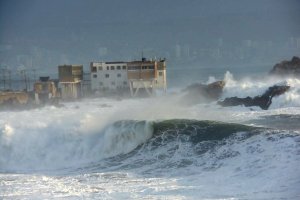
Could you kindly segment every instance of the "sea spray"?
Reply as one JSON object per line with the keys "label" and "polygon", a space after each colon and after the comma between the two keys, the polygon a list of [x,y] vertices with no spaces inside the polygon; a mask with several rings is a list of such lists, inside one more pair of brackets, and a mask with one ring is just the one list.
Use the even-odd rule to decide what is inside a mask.
{"label": "sea spray", "polygon": [[287,92],[279,96],[277,96],[272,99],[272,103],[269,109],[274,109],[288,107],[300,106],[299,102],[300,98],[300,83],[299,79],[293,78],[285,78],[271,77],[267,77],[263,79],[252,79],[246,77],[240,80],[235,80],[233,76],[230,72],[225,72],[224,79],[226,82],[223,93],[221,99],[224,99],[230,97],[236,97],[243,98],[248,97],[253,97],[262,95],[270,87],[277,85],[282,85],[292,87]]}
{"label": "sea spray", "polygon": [[[32,112],[25,111],[0,113],[0,136],[9,138],[0,149],[1,171],[0,197],[7,198],[33,199],[38,198],[101,198],[114,199],[127,198],[131,199],[156,198],[166,198],[228,199],[232,198],[251,199],[263,198],[268,199],[284,198],[293,199],[299,199],[299,175],[296,170],[300,163],[299,152],[299,132],[289,130],[290,118],[284,120],[287,130],[258,128],[254,126],[255,122],[246,121],[253,118],[259,120],[264,116],[272,116],[279,113],[287,113],[299,116],[300,112],[297,108],[281,107],[266,111],[241,108],[219,108],[212,104],[208,106],[198,105],[180,108],[186,112],[174,112],[177,108],[168,113],[166,109],[161,113],[157,110],[152,110],[154,105],[161,102],[162,98],[138,99],[108,102],[104,99],[91,100],[88,105],[86,101],[70,103],[59,109],[46,107]],[[154,123],[144,118],[142,111],[147,110],[146,115],[150,113]],[[172,113],[174,117],[182,120],[167,120],[161,119]],[[105,103],[109,103],[111,107],[98,107]],[[119,115],[120,109],[127,112],[126,115]],[[162,128],[158,132],[155,123]],[[242,124],[253,124],[249,128]],[[165,122],[171,126],[161,126]],[[213,121],[205,121],[211,117]],[[135,112],[139,115],[134,118]],[[6,152],[1,151],[6,148]]]}
{"label": "sea spray", "polygon": [[121,154],[125,154],[131,151],[144,142],[151,138],[153,130],[150,122],[142,121],[121,121],[106,126],[105,128],[90,133],[79,131],[73,126],[68,128],[63,126],[59,127],[54,124],[49,124],[45,127],[41,128],[31,127],[17,127],[14,131],[12,127],[5,125],[1,132],[0,155],[0,171],[28,171],[64,168],[67,167],[77,167],[106,158]]}

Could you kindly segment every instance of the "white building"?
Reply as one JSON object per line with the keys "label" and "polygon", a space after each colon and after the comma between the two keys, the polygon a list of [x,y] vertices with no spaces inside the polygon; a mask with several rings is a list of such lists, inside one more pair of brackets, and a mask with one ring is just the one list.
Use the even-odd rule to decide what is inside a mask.
{"label": "white building", "polygon": [[136,96],[140,91],[145,91],[151,96],[156,89],[162,89],[166,92],[167,83],[166,80],[166,67],[165,60],[155,61],[149,61],[144,58],[140,61],[124,62],[90,62],[91,74],[91,87],[92,91],[97,91],[101,92],[108,91],[126,91],[130,92],[132,96]]}
{"label": "white building", "polygon": [[158,62],[157,63],[157,70],[156,83],[155,87],[161,89],[163,89],[165,93],[167,89],[167,80],[166,73],[167,75],[166,70],[166,64],[165,60],[163,60]]}
{"label": "white building", "polygon": [[92,91],[100,90],[103,91],[110,90],[114,90],[128,88],[127,67],[127,63],[125,62],[92,62],[90,63],[91,73],[91,87]]}

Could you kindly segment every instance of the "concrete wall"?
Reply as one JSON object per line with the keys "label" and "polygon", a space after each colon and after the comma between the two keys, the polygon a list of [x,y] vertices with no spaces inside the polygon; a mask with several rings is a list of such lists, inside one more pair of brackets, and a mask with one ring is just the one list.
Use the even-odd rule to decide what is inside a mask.
{"label": "concrete wall", "polygon": [[27,93],[23,92],[0,92],[0,105],[6,103],[10,101],[11,102],[13,102],[21,104],[27,104],[29,99],[29,97]]}
{"label": "concrete wall", "polygon": [[79,81],[83,79],[83,66],[81,65],[60,65],[62,66],[58,66],[59,76],[59,81],[62,82],[74,82]]}
{"label": "concrete wall", "polygon": [[74,83],[60,83],[61,93],[62,100],[63,99],[76,99],[80,98],[82,94],[81,91],[82,93],[81,86],[81,82],[78,82]]}
{"label": "concrete wall", "polygon": [[128,88],[127,65],[127,64],[122,62],[118,63],[114,63],[94,62],[95,63],[91,63],[91,67],[95,69],[91,72],[91,86],[92,90],[113,90],[121,88]]}

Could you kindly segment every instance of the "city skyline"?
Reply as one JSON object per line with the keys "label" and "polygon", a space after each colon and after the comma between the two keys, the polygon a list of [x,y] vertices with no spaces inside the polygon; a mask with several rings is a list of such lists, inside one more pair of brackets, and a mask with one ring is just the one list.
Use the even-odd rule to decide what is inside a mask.
{"label": "city skyline", "polygon": [[234,0],[228,1],[197,1],[193,0],[181,1],[139,1],[135,0],[125,1],[85,1],[77,0],[51,1],[37,0],[23,1],[11,0],[13,1],[1,1],[0,16],[0,63],[2,67],[7,66],[14,70],[22,66],[26,68],[32,68],[42,71],[56,70],[57,66],[61,64],[83,64],[86,68],[89,62],[140,59],[142,54],[149,58],[166,58],[171,65],[179,67],[184,63],[195,66],[212,65],[240,64],[244,62],[257,63],[263,62],[270,63],[283,59],[287,59],[300,53],[300,28],[298,24],[300,3],[294,0],[282,1],[238,1]]}

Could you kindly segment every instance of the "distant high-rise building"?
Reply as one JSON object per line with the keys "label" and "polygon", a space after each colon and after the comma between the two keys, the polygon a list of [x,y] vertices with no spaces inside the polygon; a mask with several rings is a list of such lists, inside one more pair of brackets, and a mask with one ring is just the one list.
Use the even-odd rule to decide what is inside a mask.
{"label": "distant high-rise building", "polygon": [[298,50],[299,48],[300,50],[300,38],[297,38],[296,45]]}
{"label": "distant high-rise building", "polygon": [[219,38],[218,41],[217,45],[219,46],[217,47],[223,47],[223,38]]}
{"label": "distant high-rise building", "polygon": [[185,44],[183,48],[183,53],[182,51],[183,56],[185,59],[189,59],[190,57],[190,48],[188,44]]}
{"label": "distant high-rise building", "polygon": [[178,59],[182,58],[181,57],[181,46],[178,44],[176,44],[175,47],[175,57]]}

